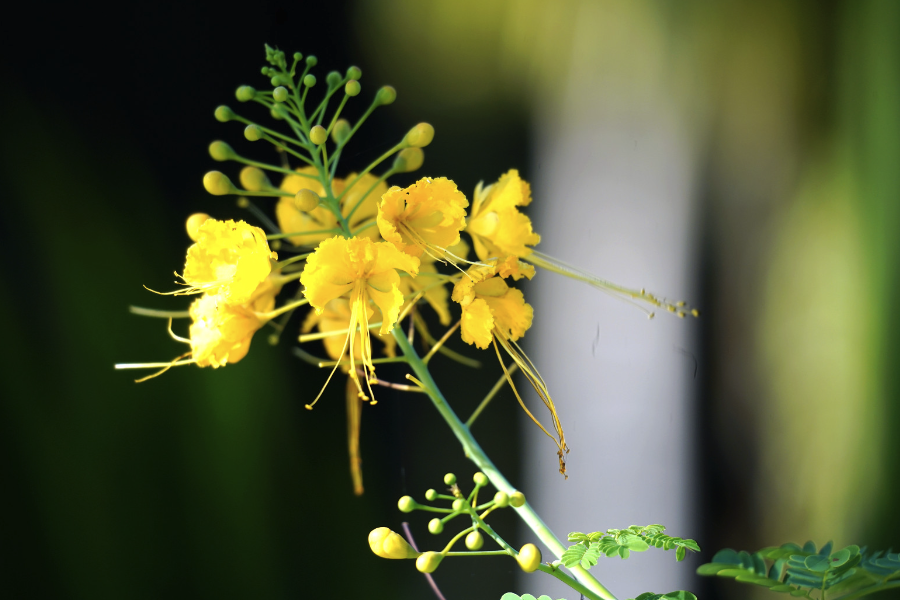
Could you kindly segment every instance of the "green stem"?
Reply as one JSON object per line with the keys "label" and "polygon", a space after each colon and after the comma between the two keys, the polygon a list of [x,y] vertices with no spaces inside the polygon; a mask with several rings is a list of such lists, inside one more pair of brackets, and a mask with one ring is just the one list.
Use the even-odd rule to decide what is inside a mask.
{"label": "green stem", "polygon": [[[484,452],[467,427],[459,418],[447,402],[437,387],[427,367],[422,361],[408,340],[405,333],[399,327],[395,327],[392,332],[394,337],[416,376],[422,383],[436,408],[462,445],[467,457],[472,460],[498,490],[510,494],[517,490],[506,479]],[[579,581],[560,573],[550,573],[592,599],[616,600],[614,595],[580,565],[576,565],[572,569]],[[515,510],[546,547],[559,559],[566,549],[527,502]]]}
{"label": "green stem", "polygon": [[541,563],[538,568],[539,570],[555,577],[564,583],[577,591],[586,597],[596,600],[600,597],[605,598],[608,596],[600,596],[595,592],[566,574],[558,568],[551,567]]}

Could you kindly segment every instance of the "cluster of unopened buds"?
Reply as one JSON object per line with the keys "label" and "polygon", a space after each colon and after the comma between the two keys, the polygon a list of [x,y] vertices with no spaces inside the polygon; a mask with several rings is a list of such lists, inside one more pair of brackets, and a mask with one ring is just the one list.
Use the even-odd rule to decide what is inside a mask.
{"label": "cluster of unopened buds", "polygon": [[[433,518],[428,524],[428,531],[435,535],[442,533],[446,524],[457,517],[468,516],[472,525],[458,532],[441,551],[418,552],[403,536],[386,527],[375,528],[369,535],[368,539],[371,550],[380,557],[391,559],[416,559],[416,569],[424,573],[433,573],[447,556],[475,556],[502,555],[514,557],[523,571],[530,573],[539,569],[542,559],[540,550],[532,543],[525,544],[517,552],[484,521],[493,510],[511,507],[522,507],[525,503],[525,496],[517,490],[509,494],[498,490],[491,499],[479,505],[478,500],[479,491],[489,483],[487,476],[479,471],[473,476],[474,488],[467,497],[458,486],[456,476],[451,473],[446,474],[443,481],[448,487],[449,494],[442,494],[433,489],[426,490],[425,499],[430,502],[441,500],[451,502],[450,508],[421,504],[409,496],[403,496],[398,503],[398,507],[404,514],[417,510],[446,514],[441,518]],[[501,547],[497,550],[483,550],[484,538],[483,531]],[[468,551],[453,551],[454,547],[462,538]]]}

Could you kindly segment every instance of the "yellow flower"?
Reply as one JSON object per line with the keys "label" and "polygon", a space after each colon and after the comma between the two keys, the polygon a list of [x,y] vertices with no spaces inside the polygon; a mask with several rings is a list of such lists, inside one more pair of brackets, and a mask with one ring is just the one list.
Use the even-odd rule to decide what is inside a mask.
{"label": "yellow flower", "polygon": [[[340,297],[327,302],[322,312],[312,311],[308,313],[301,329],[302,334],[308,333],[316,326],[321,333],[336,332],[346,332],[349,328],[352,311],[349,299],[344,297]],[[327,355],[334,360],[340,360],[346,349],[343,335],[335,335],[322,338]],[[392,336],[378,337],[385,344],[384,353],[390,357],[395,356],[396,342]],[[353,352],[355,359],[361,361],[363,356],[361,342],[361,338],[357,337],[354,345]],[[349,365],[345,365],[345,371],[349,371]],[[401,278],[401,282],[405,280],[410,278]]]}
{"label": "yellow flower", "polygon": [[406,188],[392,187],[382,196],[378,208],[377,224],[382,236],[385,240],[393,243],[401,250],[413,256],[419,257],[426,253],[439,260],[444,259],[448,247],[457,244],[460,239],[459,233],[465,226],[465,218],[468,201],[452,181],[445,178],[424,178]]}
{"label": "yellow flower", "polygon": [[190,328],[191,357],[194,363],[201,367],[211,366],[215,368],[240,361],[248,352],[253,334],[265,324],[266,320],[256,313],[267,313],[274,308],[275,298],[281,287],[272,282],[272,278],[266,278],[255,290],[247,304],[235,305],[225,302],[223,296],[217,295],[205,294],[193,302],[189,311],[193,322]]}
{"label": "yellow flower", "polygon": [[271,271],[270,259],[277,259],[277,253],[270,251],[264,231],[241,221],[207,219],[198,229],[198,241],[189,248],[182,278],[189,288],[175,293],[180,294],[204,292],[218,297],[220,302],[237,305],[248,302],[260,283],[264,281]]}
{"label": "yellow flower", "polygon": [[[401,252],[392,244],[385,242],[374,243],[371,239],[357,237],[349,239],[336,236],[321,243],[313,254],[309,256],[300,280],[304,288],[304,294],[319,315],[323,313],[328,302],[348,294],[351,311],[348,334],[340,355],[344,355],[348,346],[355,349],[358,326],[363,367],[368,369],[369,378],[374,377],[369,321],[374,311],[369,304],[369,300],[373,301],[383,315],[380,334],[384,335],[390,332],[398,318],[403,301],[403,295],[399,288],[398,268],[413,276],[418,272],[419,260]],[[350,355],[350,375],[356,383],[361,398],[372,399],[364,393],[356,373],[356,361],[353,351]],[[367,378],[370,395],[371,386]],[[315,404],[318,398],[308,408]]]}
{"label": "yellow flower", "polygon": [[506,260],[487,267],[477,266],[470,268],[465,276],[454,287],[452,299],[460,304],[462,308],[461,336],[466,343],[473,344],[482,349],[488,349],[495,334],[505,339],[515,341],[522,337],[531,325],[533,317],[533,308],[525,302],[522,292],[507,285],[503,278],[510,277],[516,280],[526,277],[530,279],[534,274],[534,267],[520,262],[515,257],[509,256]]}
{"label": "yellow flower", "polygon": [[479,183],[476,189],[466,230],[472,237],[476,254],[482,261],[492,258],[502,259],[511,254],[520,258],[528,256],[533,250],[527,246],[533,246],[540,242],[540,236],[533,232],[530,219],[519,211],[517,207],[528,205],[531,201],[530,185],[520,178],[517,170],[513,169],[500,177],[497,183],[485,188]]}
{"label": "yellow flower", "polygon": [[[554,404],[545,383],[533,364],[516,342],[532,326],[533,308],[525,302],[522,292],[509,286],[504,279],[511,277],[516,281],[524,277],[531,279],[535,273],[534,267],[520,261],[512,254],[502,261],[494,260],[487,266],[477,265],[469,269],[466,274],[454,287],[452,298],[462,306],[461,335],[464,341],[484,350],[493,345],[510,386],[521,406],[538,427],[557,444],[560,473],[565,475],[566,471],[564,456],[568,451],[562,427]],[[552,435],[534,416],[526,406],[518,392],[500,354],[499,347],[503,348],[533,387],[550,412],[556,436]]]}
{"label": "yellow flower", "polygon": [[[377,213],[377,200],[389,189],[385,182],[378,183],[378,178],[371,174],[363,175],[349,190],[345,187],[356,179],[357,174],[351,173],[346,179],[334,178],[332,185],[333,195],[341,197],[342,213],[346,218],[366,192],[373,188],[350,218],[348,223],[352,230],[367,221],[373,221]],[[295,206],[293,197],[282,197],[276,206],[276,215],[280,229],[285,233],[302,232],[311,232],[338,227],[338,219],[327,207],[321,205],[309,212],[301,211]],[[302,189],[308,189],[314,192],[321,198],[326,195],[320,180],[299,175],[287,175],[280,186],[282,190],[295,194]],[[321,241],[332,237],[334,233],[310,233],[288,237],[289,241],[295,245],[315,245]],[[373,226],[362,231],[359,235],[376,241],[380,239],[377,227]],[[316,167],[310,166],[296,169],[300,173],[311,175],[318,175]]]}

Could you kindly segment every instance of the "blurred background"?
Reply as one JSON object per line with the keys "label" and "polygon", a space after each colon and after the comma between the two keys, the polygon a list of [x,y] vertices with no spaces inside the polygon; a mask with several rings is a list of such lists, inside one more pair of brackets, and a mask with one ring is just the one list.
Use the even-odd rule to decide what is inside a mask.
{"label": "blurred background", "polygon": [[[216,123],[211,113],[243,83],[262,87],[263,43],[319,56],[319,73],[360,65],[364,99],[347,109],[356,117],[380,84],[397,87],[398,102],[376,112],[342,163],[347,170],[362,168],[419,120],[431,122],[438,132],[421,171],[393,181],[405,186],[419,175],[449,176],[467,193],[514,167],[533,185],[532,215],[545,252],[623,284],[691,302],[704,312],[699,321],[647,315],[594,289],[543,272],[524,289],[537,314],[525,346],[549,383],[571,445],[569,481],[555,474],[553,446],[525,421],[508,391],[499,396],[472,429],[497,464],[548,518],[558,535],[662,521],[673,535],[696,538],[705,552],[680,564],[662,553],[602,560],[596,572],[620,598],[683,587],[705,598],[749,598],[747,588],[692,575],[720,547],[747,549],[809,539],[882,548],[900,545],[900,446],[892,439],[900,424],[900,324],[891,303],[900,289],[900,2],[791,1],[375,0],[363,2],[303,2],[20,5],[4,29],[2,63],[2,313],[7,315],[0,372],[1,592],[11,598],[159,598],[431,597],[423,578],[406,562],[380,560],[368,551],[364,534],[379,525],[400,529],[396,498],[438,486],[443,472],[473,472],[430,405],[417,396],[382,393],[378,406],[363,412],[364,497],[353,497],[347,466],[343,385],[332,385],[314,412],[304,410],[325,374],[291,356],[292,334],[273,347],[259,334],[247,359],[221,370],[180,368],[139,386],[112,363],[167,360],[180,351],[159,321],[128,315],[127,306],[173,307],[142,288],[169,289],[189,244],[182,223],[191,212],[250,219],[229,197],[209,197],[200,185],[203,173],[217,167],[205,151],[210,140],[226,139],[240,152],[268,161],[267,150],[244,142],[239,125]],[[447,598],[499,598],[504,592],[565,594],[543,576],[518,577],[513,561],[448,560],[435,575]],[[461,415],[468,415],[501,372],[490,354],[482,353],[483,367],[460,376],[456,364],[435,360],[438,382]],[[498,514],[495,526],[517,544],[531,540],[510,515]],[[420,512],[408,517],[419,544],[434,544]]]}

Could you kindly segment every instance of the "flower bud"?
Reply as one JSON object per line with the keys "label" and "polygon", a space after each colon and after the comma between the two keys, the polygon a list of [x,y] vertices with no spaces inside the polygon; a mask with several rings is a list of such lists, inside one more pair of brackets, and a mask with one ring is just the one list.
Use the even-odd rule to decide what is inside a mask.
{"label": "flower bud", "polygon": [[316,77],[312,74],[308,74],[304,77],[303,81],[303,85],[304,85],[309,88],[315,86],[316,82]]}
{"label": "flower bud", "polygon": [[236,158],[236,154],[230,146],[230,145],[222,141],[213,141],[208,148],[208,152],[213,159],[220,162]]}
{"label": "flower bud", "polygon": [[293,58],[295,61],[299,61],[302,60],[303,56],[302,53],[298,52],[296,52],[293,54]]}
{"label": "flower bud", "polygon": [[473,480],[476,485],[481,487],[486,485],[490,482],[487,477],[484,473],[480,472],[476,472],[473,476]]}
{"label": "flower bud", "polygon": [[314,145],[319,146],[327,141],[327,132],[325,128],[320,125],[316,125],[311,128],[309,136],[310,140]]}
{"label": "flower bud", "polygon": [[375,99],[375,105],[388,105],[394,102],[396,99],[397,94],[395,89],[391,86],[382,86],[377,93]]}
{"label": "flower bud", "polygon": [[510,500],[509,496],[505,492],[499,491],[494,495],[494,501],[495,505],[499,508],[505,508],[509,506]]}
{"label": "flower bud", "polygon": [[339,144],[345,142],[351,131],[351,127],[349,123],[346,119],[338,119],[335,124],[332,130],[332,138],[334,142]]}
{"label": "flower bud", "polygon": [[398,153],[395,158],[393,163],[392,170],[399,172],[410,172],[418,170],[422,165],[424,161],[424,152],[419,148],[405,148]]}
{"label": "flower bud", "polygon": [[442,533],[444,526],[442,521],[438,518],[434,518],[429,521],[427,528],[431,534],[437,535]]}
{"label": "flower bud", "polygon": [[327,74],[326,79],[326,83],[329,89],[336,88],[341,82],[342,78],[339,72],[335,71],[332,71]]}
{"label": "flower bud", "polygon": [[361,92],[361,87],[358,81],[352,79],[345,84],[345,91],[346,95],[353,97],[357,96]]}
{"label": "flower bud", "polygon": [[434,129],[431,124],[422,122],[416,125],[405,135],[404,142],[411,147],[421,148],[430,144],[434,137]]}
{"label": "flower bud", "polygon": [[287,88],[283,86],[278,86],[273,91],[273,97],[275,101],[280,103],[284,102],[288,99],[289,95]]}
{"label": "flower bud", "polygon": [[236,189],[228,177],[219,171],[211,171],[204,175],[203,184],[207,192],[213,195],[225,195],[235,193]]}
{"label": "flower bud", "polygon": [[470,550],[474,551],[479,550],[483,546],[484,540],[482,535],[479,531],[475,530],[466,535],[465,542],[465,546]]}
{"label": "flower bud", "polygon": [[437,497],[438,493],[434,489],[430,489],[425,492],[425,498],[429,501],[434,501]]}
{"label": "flower bud", "polygon": [[275,74],[277,75],[272,76],[270,80],[270,84],[274,87],[275,86],[283,86],[291,84],[289,78],[279,74]]}
{"label": "flower bud", "polygon": [[281,111],[283,108],[281,104],[275,104],[270,110],[270,115],[273,119],[278,120],[283,120],[283,115]]}
{"label": "flower bud", "polygon": [[453,511],[463,511],[467,509],[468,503],[464,498],[458,498],[453,501],[452,506]]}
{"label": "flower bud", "polygon": [[443,555],[437,552],[430,551],[432,552],[426,552],[417,558],[416,565],[417,570],[423,573],[431,573],[436,570],[443,558]]}
{"label": "flower bud", "polygon": [[306,63],[309,67],[313,67],[316,66],[317,62],[317,58],[315,56],[311,55],[306,58]]}
{"label": "flower bud", "polygon": [[451,486],[455,484],[457,480],[456,475],[452,473],[448,473],[444,476],[443,480],[446,485]]}
{"label": "flower bud", "polygon": [[516,491],[509,495],[509,504],[516,508],[520,507],[524,505],[526,500],[524,495],[521,491]]}
{"label": "flower bud", "polygon": [[348,79],[359,80],[361,77],[362,73],[360,68],[356,66],[352,66],[347,69],[346,75]]}
{"label": "flower bud", "polygon": [[235,94],[238,101],[242,102],[246,102],[253,99],[255,95],[256,91],[253,87],[245,85],[238,87]]}
{"label": "flower bud", "polygon": [[194,213],[188,217],[185,224],[188,236],[192,241],[197,242],[199,238],[199,230],[202,224],[211,217],[204,213]]}
{"label": "flower bud", "polygon": [[417,507],[417,503],[411,497],[407,495],[400,498],[398,502],[398,507],[401,512],[408,513],[413,511]]}
{"label": "flower bud", "polygon": [[295,194],[294,205],[297,209],[303,212],[309,212],[313,210],[318,206],[320,198],[316,193],[308,189],[301,189]]}
{"label": "flower bud", "polygon": [[248,198],[242,196],[237,198],[236,203],[237,206],[242,209],[246,209],[249,207],[250,203]]}
{"label": "flower bud", "polygon": [[260,127],[254,124],[250,124],[245,127],[244,131],[244,135],[247,140],[252,141],[258,141],[264,137],[264,133]]}
{"label": "flower bud", "polygon": [[516,559],[520,567],[524,572],[529,573],[533,572],[538,569],[542,559],[541,552],[534,544],[529,543],[526,544],[520,549]]}
{"label": "flower bud", "polygon": [[419,556],[400,535],[385,527],[380,527],[371,531],[368,537],[370,548],[375,554],[383,558],[394,559],[399,559],[414,558]]}
{"label": "flower bud", "polygon": [[243,188],[249,191],[260,191],[272,187],[265,173],[259,168],[251,166],[246,166],[241,170],[239,179]]}
{"label": "flower bud", "polygon": [[217,107],[214,113],[216,119],[220,122],[227,122],[233,119],[235,115],[231,109],[228,106],[222,105]]}

